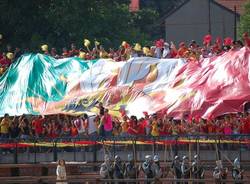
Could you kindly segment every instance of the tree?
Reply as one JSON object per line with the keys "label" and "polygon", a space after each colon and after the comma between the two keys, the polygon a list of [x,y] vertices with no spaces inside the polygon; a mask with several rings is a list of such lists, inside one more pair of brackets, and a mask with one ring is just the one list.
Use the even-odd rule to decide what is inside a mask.
{"label": "tree", "polygon": [[241,37],[244,32],[246,32],[250,33],[250,2],[246,3],[244,8],[245,8],[244,14],[240,17],[239,33],[239,35],[237,36]]}
{"label": "tree", "polygon": [[120,45],[122,40],[126,40],[130,42],[135,42],[146,43],[153,38],[151,38],[151,30],[147,27],[154,22],[158,16],[157,12],[152,8],[145,8],[136,13],[129,12],[129,0],[35,0],[27,0],[23,1],[17,0],[2,0],[0,3],[0,13],[1,11],[0,24],[1,29],[0,32],[4,38],[4,43],[9,43],[16,46],[24,48],[30,47],[34,51],[40,50],[40,45],[46,43],[51,47],[61,48],[67,46],[72,42],[76,43],[79,47],[83,47],[83,39],[87,38],[91,40],[97,39],[99,41],[105,46],[112,47],[116,47]]}

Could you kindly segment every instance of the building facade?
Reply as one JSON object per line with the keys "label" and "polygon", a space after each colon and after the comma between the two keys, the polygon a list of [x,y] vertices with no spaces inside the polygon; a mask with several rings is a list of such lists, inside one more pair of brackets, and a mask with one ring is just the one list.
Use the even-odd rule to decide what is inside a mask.
{"label": "building facade", "polygon": [[226,7],[214,0],[186,0],[182,5],[165,16],[164,20],[165,22],[165,26],[166,40],[170,41],[174,41],[176,43],[183,41],[189,42],[191,40],[195,40],[201,44],[203,38],[206,34],[210,33],[214,39],[217,37],[223,38],[228,37],[234,38],[236,34],[235,23],[238,23],[240,17],[238,13],[231,10],[230,8]]}

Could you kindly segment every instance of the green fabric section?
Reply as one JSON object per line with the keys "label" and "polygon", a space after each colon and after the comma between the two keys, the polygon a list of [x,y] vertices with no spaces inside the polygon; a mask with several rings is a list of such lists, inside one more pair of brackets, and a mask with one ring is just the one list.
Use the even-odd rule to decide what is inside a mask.
{"label": "green fabric section", "polygon": [[90,68],[98,60],[84,61],[75,57],[71,58],[57,59],[46,55],[40,54],[25,54],[16,61],[10,67],[6,72],[0,79],[0,115],[7,113],[11,115],[32,114],[36,114],[33,110],[31,105],[29,99],[35,98],[39,98],[46,102],[59,101],[63,99],[67,92],[67,84],[64,79],[70,77],[74,79],[79,79],[82,73]]}

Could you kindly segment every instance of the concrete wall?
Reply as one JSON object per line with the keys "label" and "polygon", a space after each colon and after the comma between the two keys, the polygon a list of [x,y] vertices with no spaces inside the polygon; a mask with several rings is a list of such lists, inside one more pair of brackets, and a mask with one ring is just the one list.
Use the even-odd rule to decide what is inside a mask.
{"label": "concrete wall", "polygon": [[[176,43],[183,41],[189,42],[194,39],[201,44],[204,35],[208,34],[209,26],[208,22],[209,22],[208,0],[191,0],[183,6],[178,10],[167,18],[166,18],[165,22],[166,32],[166,39],[169,41],[173,41]],[[210,4],[211,32],[214,39],[218,36],[222,38],[228,37],[234,37],[234,14],[215,4],[211,2]]]}

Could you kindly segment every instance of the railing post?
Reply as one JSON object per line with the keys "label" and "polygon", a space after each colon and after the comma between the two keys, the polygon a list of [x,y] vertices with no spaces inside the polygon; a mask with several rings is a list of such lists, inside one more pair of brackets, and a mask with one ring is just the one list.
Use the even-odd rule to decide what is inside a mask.
{"label": "railing post", "polygon": [[14,164],[17,164],[18,162],[18,148],[17,144],[18,144],[17,140],[15,138],[15,146],[14,159]]}
{"label": "railing post", "polygon": [[73,141],[74,149],[74,161],[76,161],[76,152],[75,139],[73,139],[74,143]]}
{"label": "railing post", "polygon": [[56,162],[58,160],[57,155],[57,140],[54,140],[53,145],[54,143],[53,152],[53,161]]}
{"label": "railing post", "polygon": [[36,139],[35,137],[34,144],[34,163],[37,163],[37,152],[36,143]]}
{"label": "railing post", "polygon": [[115,158],[116,152],[115,143],[115,139],[113,139],[113,154]]}

